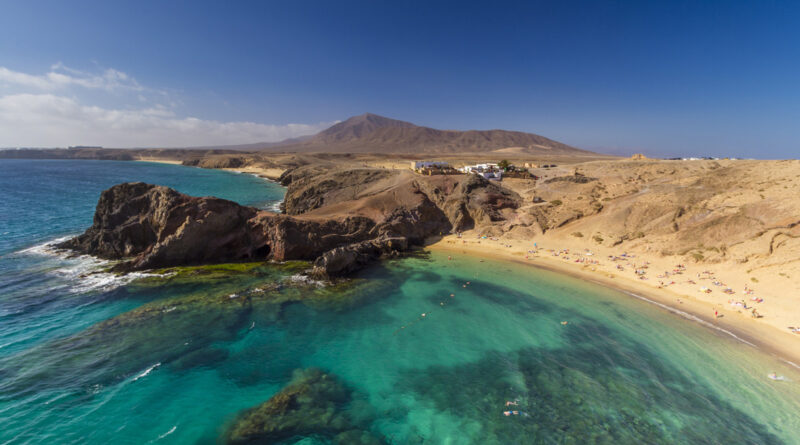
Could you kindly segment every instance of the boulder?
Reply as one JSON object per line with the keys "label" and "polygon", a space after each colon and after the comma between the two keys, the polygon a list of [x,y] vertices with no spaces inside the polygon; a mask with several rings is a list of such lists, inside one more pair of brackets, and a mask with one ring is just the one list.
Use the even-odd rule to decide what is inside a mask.
{"label": "boulder", "polygon": [[365,241],[334,248],[324,253],[315,260],[312,275],[321,278],[346,275],[360,269],[379,258],[408,248],[408,242],[406,238],[400,237],[384,237],[384,238]]}

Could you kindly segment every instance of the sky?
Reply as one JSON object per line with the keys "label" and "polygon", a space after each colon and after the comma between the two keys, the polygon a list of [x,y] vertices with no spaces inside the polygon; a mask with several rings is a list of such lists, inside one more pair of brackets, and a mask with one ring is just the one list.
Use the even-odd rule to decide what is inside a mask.
{"label": "sky", "polygon": [[0,147],[92,145],[111,147],[170,147],[239,144],[277,140],[314,133],[351,116],[369,112],[436,128],[465,130],[499,128],[537,133],[580,148],[615,154],[644,153],[653,156],[726,156],[768,158],[798,158],[800,147],[800,1],[528,1],[524,2],[348,1],[79,1],[0,1]]}

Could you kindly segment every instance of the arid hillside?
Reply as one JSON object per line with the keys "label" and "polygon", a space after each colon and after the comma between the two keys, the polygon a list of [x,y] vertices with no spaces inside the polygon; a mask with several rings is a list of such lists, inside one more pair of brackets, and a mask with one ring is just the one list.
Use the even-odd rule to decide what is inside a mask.
{"label": "arid hillside", "polygon": [[536,134],[502,130],[471,130],[467,131],[441,130],[419,126],[406,122],[367,113],[346,120],[319,133],[309,140],[265,148],[271,151],[374,153],[430,153],[435,154],[477,152],[488,152],[512,147],[523,148],[528,154],[541,153],[581,155],[594,155],[594,153],[572,147]]}
{"label": "arid hillside", "polygon": [[[487,199],[508,204],[455,211],[448,215],[454,230],[474,230],[485,235],[521,240],[548,239],[587,246],[608,247],[660,257],[673,257],[676,263],[735,264],[749,273],[767,269],[790,275],[790,270],[800,269],[800,187],[800,161],[595,161],[554,168],[532,170],[539,180],[507,179],[495,185]],[[288,213],[313,215],[360,214],[373,217],[390,214],[394,207],[402,208],[408,194],[419,194],[449,213],[448,200],[461,205],[470,203],[469,181],[465,175],[424,177],[409,172],[367,168],[349,169],[336,162],[336,166],[315,164],[291,170],[285,174],[288,184],[295,177],[285,202]],[[468,221],[456,221],[456,215],[467,215]],[[480,213],[495,207],[495,214]]]}

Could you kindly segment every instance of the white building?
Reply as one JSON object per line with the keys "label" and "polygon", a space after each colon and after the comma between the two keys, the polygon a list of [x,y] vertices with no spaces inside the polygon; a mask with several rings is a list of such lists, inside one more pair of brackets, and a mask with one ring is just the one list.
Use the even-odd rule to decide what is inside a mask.
{"label": "white building", "polygon": [[413,170],[417,170],[425,168],[445,168],[449,167],[449,163],[442,161],[417,161],[413,163]]}
{"label": "white building", "polygon": [[485,163],[483,164],[478,164],[470,166],[465,166],[460,168],[459,170],[465,173],[474,173],[490,171],[495,170],[500,170],[497,164],[491,163]]}
{"label": "white building", "polygon": [[497,164],[491,163],[486,163],[484,164],[479,164],[468,166],[461,167],[459,170],[464,173],[471,173],[479,175],[486,179],[493,180],[502,180],[502,171]]}

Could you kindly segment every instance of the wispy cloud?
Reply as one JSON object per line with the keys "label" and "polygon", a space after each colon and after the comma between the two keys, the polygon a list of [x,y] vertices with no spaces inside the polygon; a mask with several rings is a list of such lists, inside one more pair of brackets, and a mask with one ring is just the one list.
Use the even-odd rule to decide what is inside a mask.
{"label": "wispy cloud", "polygon": [[17,86],[49,91],[63,89],[74,86],[90,89],[98,89],[111,92],[120,90],[135,91],[141,91],[146,90],[136,80],[125,73],[111,68],[106,69],[99,73],[89,73],[69,68],[61,63],[53,65],[47,73],[41,74],[30,74],[16,71],[0,66],[0,84],[4,83]]}
{"label": "wispy cloud", "polygon": [[10,147],[29,146],[102,145],[108,147],[176,147],[238,144],[265,141],[274,141],[316,133],[334,123],[272,125],[252,122],[222,122],[191,117],[179,117],[165,107],[156,107],[133,110],[113,109],[84,105],[72,98],[48,94],[17,94],[0,97],[0,146]]}
{"label": "wispy cloud", "polygon": [[[175,103],[175,98],[163,91],[141,85],[136,79],[121,71],[109,68],[93,73],[72,69],[57,62],[44,74],[25,73],[0,66],[0,120],[0,147],[90,145],[101,145],[109,147],[171,147],[225,145],[276,141],[316,133],[335,122],[276,125],[246,121],[224,122],[177,115],[172,105],[166,106],[158,102]],[[88,96],[96,99],[98,95],[114,98],[114,105],[97,106],[84,98]]]}

